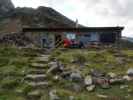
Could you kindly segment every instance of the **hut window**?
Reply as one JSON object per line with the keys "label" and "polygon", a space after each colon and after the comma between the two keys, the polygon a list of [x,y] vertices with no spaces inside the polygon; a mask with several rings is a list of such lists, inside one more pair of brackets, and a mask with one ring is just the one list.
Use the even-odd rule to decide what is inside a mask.
{"label": "hut window", "polygon": [[65,36],[69,39],[75,39],[76,37],[77,36],[73,33],[70,33]]}
{"label": "hut window", "polygon": [[86,34],[83,36],[87,37],[91,37],[91,35],[90,34]]}

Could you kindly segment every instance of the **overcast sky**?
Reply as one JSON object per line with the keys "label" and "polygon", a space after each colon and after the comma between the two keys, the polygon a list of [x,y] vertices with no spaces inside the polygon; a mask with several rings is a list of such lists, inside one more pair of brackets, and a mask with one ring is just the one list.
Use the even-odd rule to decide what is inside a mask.
{"label": "overcast sky", "polygon": [[32,7],[36,8],[39,6],[46,6],[51,7],[55,9],[59,12],[71,19],[75,21],[76,19],[76,17],[79,21],[79,23],[85,25],[89,27],[96,27],[101,26],[99,27],[106,26],[125,26],[123,33],[124,36],[128,36],[133,37],[133,10],[132,12],[133,6],[133,0],[12,0],[15,6],[17,7],[19,6],[24,7]]}

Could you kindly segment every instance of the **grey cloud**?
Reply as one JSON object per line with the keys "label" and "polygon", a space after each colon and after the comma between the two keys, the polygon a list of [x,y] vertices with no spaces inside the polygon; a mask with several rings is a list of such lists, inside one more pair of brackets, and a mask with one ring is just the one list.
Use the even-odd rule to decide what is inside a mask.
{"label": "grey cloud", "polygon": [[[105,20],[106,20],[108,24],[113,23],[113,24],[110,25],[113,25],[114,23],[115,26],[115,24],[122,25],[127,26],[126,30],[125,28],[125,33],[130,33],[133,29],[132,24],[129,24],[129,22],[133,21],[133,0],[78,0],[79,2],[84,3],[85,8],[84,11],[84,12],[88,12],[89,13],[90,11],[91,9],[91,12],[96,13],[93,15],[99,16]],[[60,5],[62,2],[66,2],[69,0],[53,0],[56,1],[61,2]],[[132,33],[130,36],[133,35]],[[89,15],[88,13],[88,18],[89,16]],[[76,4],[79,5],[81,4]],[[85,19],[88,20],[90,19]],[[79,9],[78,7],[77,9]],[[106,19],[105,18],[106,16]]]}
{"label": "grey cloud", "polygon": [[[100,25],[98,26],[105,25],[103,26],[110,25],[117,25],[115,24],[127,26],[126,30],[125,28],[125,33],[129,33],[132,32],[133,29],[132,25],[133,27],[133,0],[38,0],[36,1],[41,2],[39,4],[46,6],[49,6],[55,9],[63,14],[68,17],[72,19],[74,19],[76,17],[80,20],[78,21],[84,23],[82,24],[88,23],[85,25],[94,25],[92,26]],[[13,0],[14,2],[17,1],[17,5],[18,4],[20,5],[22,4],[18,2],[19,0],[14,0]],[[37,0],[29,0],[32,2]],[[31,3],[33,7],[35,5]],[[21,2],[25,0],[21,0]],[[25,5],[28,3],[24,3]],[[133,34],[131,34],[132,36],[133,38]],[[102,22],[102,23],[100,22],[101,20]]]}
{"label": "grey cloud", "polygon": [[99,0],[98,5],[102,5],[106,7],[107,8],[102,7],[104,8],[97,8],[102,10],[98,10],[101,15],[103,14],[116,17],[120,17],[133,18],[133,10],[132,12],[133,6],[133,0],[108,0],[104,1],[106,0],[102,1],[104,0]]}

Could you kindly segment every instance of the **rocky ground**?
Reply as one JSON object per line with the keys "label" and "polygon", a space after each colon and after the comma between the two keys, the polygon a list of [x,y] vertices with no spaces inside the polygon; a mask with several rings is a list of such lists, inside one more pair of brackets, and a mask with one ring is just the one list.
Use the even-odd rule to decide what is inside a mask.
{"label": "rocky ground", "polygon": [[88,99],[97,100],[132,100],[133,96],[133,50],[125,50],[109,49],[96,50],[92,49],[88,50],[68,49],[56,50],[51,53],[46,52],[40,50],[12,48],[6,47],[0,49],[0,72],[1,76],[0,85],[0,100],[15,100],[90,100]]}
{"label": "rocky ground", "polygon": [[19,33],[14,33],[12,34],[8,33],[10,34],[5,34],[2,36],[0,36],[0,44],[3,45],[1,44],[8,45],[14,45],[18,47],[24,47],[33,45],[33,41],[24,35],[25,34]]}

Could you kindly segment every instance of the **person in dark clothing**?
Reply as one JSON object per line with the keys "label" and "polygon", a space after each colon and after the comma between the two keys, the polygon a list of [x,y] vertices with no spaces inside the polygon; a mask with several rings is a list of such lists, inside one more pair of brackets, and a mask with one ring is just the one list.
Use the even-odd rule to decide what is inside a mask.
{"label": "person in dark clothing", "polygon": [[80,41],[79,44],[79,48],[84,48],[84,45],[82,41]]}

